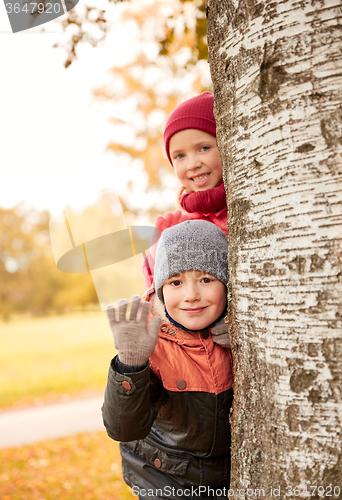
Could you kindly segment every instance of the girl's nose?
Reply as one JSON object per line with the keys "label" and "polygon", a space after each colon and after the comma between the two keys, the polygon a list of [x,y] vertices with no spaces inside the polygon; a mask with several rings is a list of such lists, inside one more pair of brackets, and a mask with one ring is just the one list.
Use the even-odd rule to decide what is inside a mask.
{"label": "girl's nose", "polygon": [[197,155],[195,154],[191,154],[193,155],[189,155],[187,166],[187,170],[193,170],[201,166],[201,163]]}

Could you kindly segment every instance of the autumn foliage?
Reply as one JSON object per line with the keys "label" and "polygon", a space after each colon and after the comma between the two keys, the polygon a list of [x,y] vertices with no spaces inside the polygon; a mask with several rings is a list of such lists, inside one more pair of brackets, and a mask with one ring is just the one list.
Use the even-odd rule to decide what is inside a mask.
{"label": "autumn foliage", "polygon": [[14,312],[30,312],[36,315],[46,314],[50,311],[62,312],[77,307],[83,307],[89,304],[97,304],[97,296],[90,274],[71,274],[63,273],[57,269],[52,252],[49,234],[49,225],[50,215],[48,211],[39,211],[19,205],[9,209],[0,208],[0,316],[7,321]]}
{"label": "autumn foliage", "polygon": [[18,448],[13,448],[0,450],[0,463],[2,464],[0,474],[0,500],[132,500],[132,490],[124,483],[121,473],[121,461],[118,443],[111,440],[103,430],[102,432],[81,434],[55,440],[47,440],[34,445],[29,445]]}

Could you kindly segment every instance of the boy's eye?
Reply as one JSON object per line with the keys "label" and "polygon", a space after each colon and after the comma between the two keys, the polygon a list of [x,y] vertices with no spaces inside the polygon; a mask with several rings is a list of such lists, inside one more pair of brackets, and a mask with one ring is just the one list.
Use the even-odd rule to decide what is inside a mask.
{"label": "boy's eye", "polygon": [[205,277],[204,279],[203,277],[201,281],[205,283],[209,283],[215,280],[213,278]]}
{"label": "boy's eye", "polygon": [[169,283],[171,286],[176,286],[174,287],[180,286],[182,282],[179,280],[174,280]]}

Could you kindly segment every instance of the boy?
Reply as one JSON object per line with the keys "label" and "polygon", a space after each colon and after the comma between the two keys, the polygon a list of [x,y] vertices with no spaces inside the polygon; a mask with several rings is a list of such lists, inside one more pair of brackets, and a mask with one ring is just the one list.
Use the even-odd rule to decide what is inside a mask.
{"label": "boy", "polygon": [[226,313],[226,284],[228,279],[227,238],[221,229],[208,221],[192,220],[170,227],[163,232],[157,247],[155,271],[155,292],[165,307],[165,321],[155,315],[148,321],[151,295],[146,296],[144,302],[136,298],[132,302],[130,317],[126,320],[127,301],[120,301],[118,321],[113,308],[107,311],[118,354],[111,362],[103,408],[103,420],[109,436],[120,443],[124,479],[140,499],[189,498],[215,499],[227,498],[230,477],[230,436],[229,413],[233,398],[232,358],[230,348],[222,346],[221,332],[228,331],[223,319]]}
{"label": "boy", "polygon": [[[167,120],[164,131],[164,141],[166,154],[181,184],[176,203],[178,211],[168,213],[163,216],[157,217],[155,225],[161,232],[166,228],[188,219],[198,219],[207,220],[214,223],[227,234],[227,216],[226,195],[222,177],[222,164],[218,148],[216,144],[216,124],[213,111],[214,95],[210,92],[205,92],[180,104],[172,111]],[[145,260],[143,268],[145,287],[149,288],[153,281],[153,275],[155,247],[152,247]]]}

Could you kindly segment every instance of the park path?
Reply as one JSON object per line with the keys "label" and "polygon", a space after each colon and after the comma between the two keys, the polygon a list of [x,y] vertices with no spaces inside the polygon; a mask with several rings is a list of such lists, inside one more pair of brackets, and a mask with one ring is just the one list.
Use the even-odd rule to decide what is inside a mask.
{"label": "park path", "polygon": [[101,412],[101,408],[103,403],[103,395],[94,397],[59,403],[49,404],[42,406],[32,407],[16,410],[7,410],[0,413],[0,448],[4,448],[20,446],[27,444],[31,444],[46,439],[54,439],[83,432],[92,432],[104,429]]}

